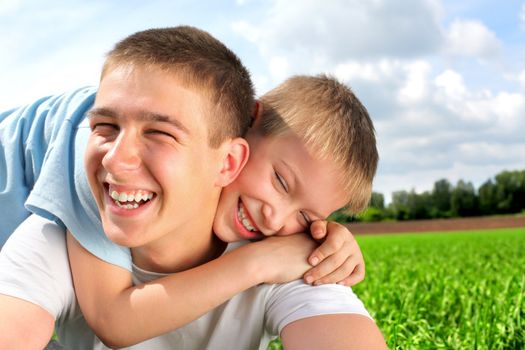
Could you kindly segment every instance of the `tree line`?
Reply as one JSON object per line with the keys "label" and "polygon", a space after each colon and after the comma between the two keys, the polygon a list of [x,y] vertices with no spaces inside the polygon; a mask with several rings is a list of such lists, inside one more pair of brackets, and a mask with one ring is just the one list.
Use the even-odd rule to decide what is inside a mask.
{"label": "tree line", "polygon": [[341,222],[362,221],[409,220],[446,218],[519,213],[525,210],[525,170],[518,170],[514,171],[503,171],[484,182],[477,190],[471,182],[460,180],[454,185],[446,179],[441,179],[435,182],[432,190],[417,194],[413,188],[410,192],[405,190],[393,192],[391,202],[385,207],[383,194],[374,192],[367,210],[356,216],[350,216],[341,211],[332,214],[331,219]]}

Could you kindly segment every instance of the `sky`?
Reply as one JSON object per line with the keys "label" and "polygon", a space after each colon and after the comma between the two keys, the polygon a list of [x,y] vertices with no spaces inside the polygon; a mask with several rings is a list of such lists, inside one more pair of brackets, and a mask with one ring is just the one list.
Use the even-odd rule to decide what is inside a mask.
{"label": "sky", "polygon": [[191,25],[209,32],[236,52],[251,72],[259,96],[293,74],[331,74],[349,86],[367,108],[375,124],[380,160],[377,175],[374,181],[374,191],[383,193],[388,201],[393,191],[413,189],[417,192],[431,190],[435,181],[445,178],[454,184],[460,179],[471,181],[476,187],[503,170],[525,170],[525,1],[455,0],[323,0],[245,0],[229,1],[149,0],[84,1],[46,0],[0,0],[0,110],[5,110],[47,95],[60,93],[86,85],[97,85],[104,56],[117,41],[134,32],[149,28],[182,25]]}

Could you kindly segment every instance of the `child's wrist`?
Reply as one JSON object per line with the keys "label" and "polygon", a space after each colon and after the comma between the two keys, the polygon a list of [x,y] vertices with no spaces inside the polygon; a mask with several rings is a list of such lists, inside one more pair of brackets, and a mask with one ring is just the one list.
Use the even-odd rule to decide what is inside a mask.
{"label": "child's wrist", "polygon": [[237,262],[236,266],[240,267],[243,271],[243,276],[250,279],[251,285],[255,285],[267,282],[271,277],[269,275],[270,271],[266,267],[265,255],[261,251],[262,246],[258,242],[247,244],[231,252],[236,255]]}

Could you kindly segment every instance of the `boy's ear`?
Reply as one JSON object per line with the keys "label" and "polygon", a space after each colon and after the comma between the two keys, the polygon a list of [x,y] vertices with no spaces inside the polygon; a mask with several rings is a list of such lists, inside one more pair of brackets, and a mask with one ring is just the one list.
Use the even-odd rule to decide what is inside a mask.
{"label": "boy's ear", "polygon": [[263,111],[263,106],[262,104],[258,99],[255,103],[254,110],[252,114],[252,122],[251,126],[253,127],[254,123],[259,120],[261,116]]}
{"label": "boy's ear", "polygon": [[225,149],[223,165],[219,174],[216,185],[221,187],[225,187],[235,180],[242,170],[248,160],[249,154],[249,147],[247,141],[242,138],[234,138],[228,142]]}

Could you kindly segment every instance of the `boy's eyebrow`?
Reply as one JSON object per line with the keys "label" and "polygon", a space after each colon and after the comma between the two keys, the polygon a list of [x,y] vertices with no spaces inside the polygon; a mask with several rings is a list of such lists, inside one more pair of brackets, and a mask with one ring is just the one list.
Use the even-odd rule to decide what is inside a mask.
{"label": "boy's eyebrow", "polygon": [[[153,121],[158,122],[167,123],[172,125],[186,134],[190,134],[189,129],[179,121],[167,115],[149,112],[143,112],[138,115],[137,119],[144,121]],[[113,118],[118,119],[122,118],[119,113],[109,108],[103,107],[97,107],[90,109],[87,113],[87,117],[91,118],[95,116],[101,116]]]}

